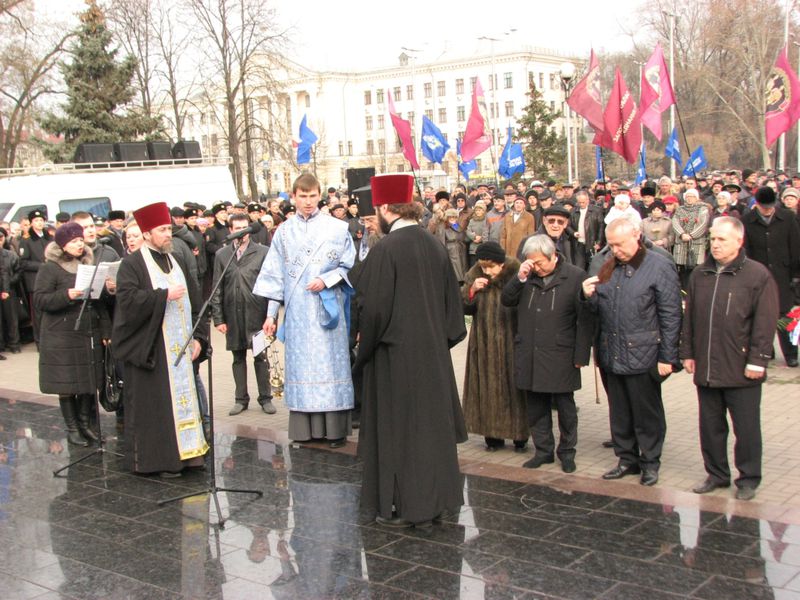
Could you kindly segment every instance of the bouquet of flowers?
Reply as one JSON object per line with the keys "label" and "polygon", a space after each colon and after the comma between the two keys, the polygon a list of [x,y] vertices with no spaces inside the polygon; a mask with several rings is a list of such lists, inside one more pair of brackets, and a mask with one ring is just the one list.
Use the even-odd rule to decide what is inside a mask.
{"label": "bouquet of flowers", "polygon": [[781,328],[788,332],[790,340],[793,344],[797,346],[800,340],[800,306],[794,306],[779,322]]}

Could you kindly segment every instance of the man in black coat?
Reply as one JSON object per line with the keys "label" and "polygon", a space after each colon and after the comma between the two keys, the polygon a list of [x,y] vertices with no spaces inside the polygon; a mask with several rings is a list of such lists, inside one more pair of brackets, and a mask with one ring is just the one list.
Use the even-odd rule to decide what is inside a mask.
{"label": "man in black coat", "polygon": [[576,240],[576,260],[574,264],[579,267],[588,270],[591,259],[605,244],[603,233],[605,226],[602,211],[591,205],[589,195],[586,190],[580,190],[575,196],[577,207],[570,214],[570,228]]}
{"label": "man in black coat", "polygon": [[700,441],[707,479],[694,489],[695,493],[702,494],[730,485],[727,445],[728,430],[727,415],[729,411],[736,437],[735,462],[740,476],[736,479],[737,499],[751,500],[761,480],[762,439],[760,425],[761,384],[764,380],[773,342],[775,323],[778,317],[778,290],[773,278],[764,266],[746,257],[742,249],[744,229],[740,221],[732,217],[719,217],[710,230],[711,257],[693,271],[687,291],[685,315],[681,337],[680,356],[688,373],[693,374],[698,394],[700,422]]}
{"label": "man in black coat", "polygon": [[[541,226],[537,229],[536,234],[546,233],[556,245],[557,252],[563,256],[564,260],[570,264],[578,265],[585,269],[585,260],[580,257],[575,237],[568,232],[571,214],[569,210],[562,205],[558,204],[544,209]],[[521,241],[516,252],[516,256],[522,263],[525,259],[522,251],[526,242],[532,236],[528,236]]]}
{"label": "man in black coat", "polygon": [[211,290],[213,278],[214,257],[217,251],[221,249],[225,244],[226,238],[229,232],[227,223],[228,215],[225,203],[220,202],[212,206],[211,211],[213,215],[213,224],[206,229],[205,236],[205,244],[207,255],[207,264],[209,269],[203,287],[203,298],[207,298]]}
{"label": "man in black coat", "polygon": [[[517,307],[517,339],[514,345],[514,378],[516,387],[526,392],[528,420],[536,451],[535,456],[522,466],[535,469],[544,464],[554,462],[554,450],[558,456],[564,472],[571,473],[576,470],[575,459],[578,419],[573,392],[581,387],[580,368],[588,364],[593,331],[592,314],[580,299],[581,283],[586,277],[585,271],[567,263],[556,253],[555,245],[549,236],[540,234],[530,237],[523,250],[526,259],[521,265],[517,277],[511,279],[503,290],[501,301],[504,306]],[[551,404],[557,408],[560,440],[556,451],[552,427]]]}
{"label": "man in black coat", "polygon": [[397,527],[426,526],[446,512],[454,513],[463,502],[463,484],[455,445],[468,439],[451,360],[450,348],[466,337],[460,291],[445,248],[429,233],[418,225],[422,206],[412,202],[413,178],[409,175],[383,175],[371,178],[372,201],[386,236],[371,249],[355,284],[358,295],[360,342],[353,373],[363,373],[363,390],[359,453],[363,460],[362,507],[373,513],[380,524]]}
{"label": "man in black coat", "polygon": [[[212,315],[215,327],[226,336],[226,349],[233,353],[232,371],[235,384],[235,403],[228,415],[237,415],[247,409],[249,402],[246,359],[248,350],[252,344],[252,335],[260,331],[267,316],[268,299],[253,294],[254,285],[267,254],[267,248],[251,240],[248,233],[237,241],[222,248],[215,256],[215,286],[226,264],[230,263],[221,283],[211,298]],[[274,414],[276,410],[272,403],[267,356],[265,351],[253,357],[258,393],[258,402],[265,413]],[[246,229],[249,223],[248,215],[234,214],[229,219],[231,234]]]}
{"label": "man in black coat", "polygon": [[678,344],[681,322],[680,284],[673,264],[645,247],[640,241],[640,228],[627,218],[618,218],[606,227],[606,239],[612,254],[597,276],[590,277],[583,282],[583,296],[599,317],[599,364],[607,373],[612,438],[619,465],[603,475],[603,479],[618,479],[626,475],[641,473],[641,485],[651,486],[657,483],[666,424],[661,394],[661,381],[669,375],[678,364]]}
{"label": "man in black coat", "polygon": [[[778,207],[776,192],[767,186],[758,189],[755,194],[756,204],[742,219],[745,229],[745,239],[744,248],[747,256],[767,267],[778,285],[781,315],[785,315],[798,301],[797,295],[800,282],[800,228],[794,214],[786,209]],[[779,329],[778,334],[779,342],[788,367],[798,367],[798,348],[791,343],[787,332]]]}
{"label": "man in black coat", "polygon": [[45,259],[45,248],[54,239],[45,231],[45,213],[38,209],[32,211],[27,215],[30,223],[29,237],[21,239],[19,247],[20,264],[23,274],[23,282],[30,309],[34,339],[38,348],[39,338],[39,328],[40,320],[33,306],[32,298],[38,271]]}

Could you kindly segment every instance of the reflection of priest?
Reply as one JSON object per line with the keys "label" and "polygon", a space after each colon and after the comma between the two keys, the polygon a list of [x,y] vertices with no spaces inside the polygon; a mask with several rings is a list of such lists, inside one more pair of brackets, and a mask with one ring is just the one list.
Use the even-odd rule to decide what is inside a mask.
{"label": "reflection of priest", "polygon": [[328,438],[333,448],[343,445],[351,430],[350,411],[353,407],[353,392],[348,345],[348,319],[350,286],[346,276],[355,259],[355,251],[347,223],[320,212],[318,205],[320,198],[320,184],[312,174],[303,174],[293,183],[293,193],[297,209],[296,217],[289,219],[278,228],[253,290],[255,294],[270,299],[264,330],[267,335],[274,335],[279,304],[285,305],[284,341],[285,345],[285,404],[290,409],[289,438],[298,442],[317,438]]}
{"label": "reflection of priest", "polygon": [[146,206],[134,212],[134,217],[142,232],[145,242],[141,248],[123,259],[118,274],[116,311],[112,339],[116,357],[125,363],[125,428],[128,447],[127,458],[133,471],[140,473],[161,472],[162,476],[177,475],[184,467],[201,465],[208,448],[204,437],[191,361],[200,353],[200,341],[196,339],[189,345],[179,365],[173,364],[191,331],[201,300],[196,283],[188,276],[187,266],[171,254],[171,222],[168,206],[163,202]]}

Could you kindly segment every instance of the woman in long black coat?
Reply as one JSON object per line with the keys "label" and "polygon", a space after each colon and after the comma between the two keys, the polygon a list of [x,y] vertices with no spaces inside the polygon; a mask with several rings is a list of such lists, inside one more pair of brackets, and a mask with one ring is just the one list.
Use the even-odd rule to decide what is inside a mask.
{"label": "woman in long black coat", "polygon": [[[574,400],[574,391],[581,388],[580,366],[588,364],[592,335],[592,315],[583,305],[580,298],[581,284],[586,275],[584,271],[570,264],[556,252],[555,245],[549,235],[539,234],[528,239],[523,248],[524,261],[517,276],[512,278],[504,288],[501,298],[503,306],[517,307],[517,335],[514,342],[515,385],[526,392],[528,420],[536,450],[536,455],[522,466],[536,469],[544,463],[554,463],[554,449],[565,472],[573,472],[575,468],[574,458],[577,441],[577,413]],[[559,445],[556,451],[552,429],[551,403],[557,407],[560,435]]]}
{"label": "woman in long black coat", "polygon": [[39,361],[40,390],[44,393],[58,395],[70,444],[84,446],[100,438],[91,425],[91,418],[95,408],[96,391],[103,380],[103,342],[110,338],[110,321],[102,302],[90,300],[81,320],[79,330],[74,330],[81,308],[83,292],[75,287],[78,264],[93,265],[93,256],[90,248],[84,246],[82,227],[76,223],[66,223],[56,231],[56,241],[48,245],[45,251],[45,262],[38,271],[33,299],[35,309],[41,316],[41,331]]}

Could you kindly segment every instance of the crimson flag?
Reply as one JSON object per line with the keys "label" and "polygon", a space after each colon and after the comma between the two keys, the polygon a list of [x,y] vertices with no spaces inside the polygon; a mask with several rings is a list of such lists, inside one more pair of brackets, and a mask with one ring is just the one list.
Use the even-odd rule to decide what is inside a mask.
{"label": "crimson flag", "polygon": [[473,94],[471,110],[461,145],[461,156],[463,162],[469,162],[491,146],[492,140],[490,133],[486,131],[487,118],[485,100],[483,90],[478,79],[476,78]]}
{"label": "crimson flag", "polygon": [[600,145],[621,155],[629,164],[636,163],[642,141],[641,123],[638,109],[625,83],[620,71],[617,66],[613,87],[604,114],[604,131],[599,140]]}
{"label": "crimson flag", "polygon": [[411,126],[409,121],[402,118],[396,113],[391,91],[387,89],[388,99],[388,106],[392,123],[400,140],[404,157],[409,161],[413,169],[419,170],[420,167],[417,159],[416,152],[411,133]]}
{"label": "crimson flag", "polygon": [[675,102],[674,93],[662,49],[658,43],[653,53],[645,65],[642,72],[640,97],[641,123],[650,130],[659,141],[662,139],[662,125],[661,114]]}
{"label": "crimson flag", "polygon": [[567,104],[577,113],[586,119],[596,132],[602,132],[604,128],[602,103],[600,89],[600,73],[599,62],[592,49],[587,73],[576,85],[573,91],[567,99]]}
{"label": "crimson flag", "polygon": [[789,64],[786,48],[783,48],[779,55],[767,81],[765,101],[766,99],[765,116],[766,143],[769,147],[784,133],[790,129],[800,116],[800,82]]}

